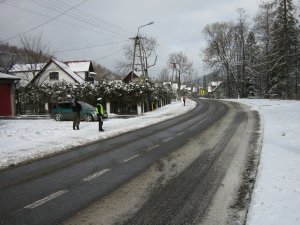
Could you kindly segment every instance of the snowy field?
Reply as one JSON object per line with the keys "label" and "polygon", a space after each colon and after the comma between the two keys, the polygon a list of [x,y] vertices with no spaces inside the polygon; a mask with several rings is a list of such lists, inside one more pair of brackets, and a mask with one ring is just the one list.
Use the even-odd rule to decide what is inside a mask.
{"label": "snowy field", "polygon": [[[249,105],[254,110],[258,110],[261,116],[263,128],[263,142],[260,162],[256,184],[254,190],[247,220],[247,225],[300,225],[300,137],[300,101],[294,101],[268,100],[250,99],[233,100],[234,101]],[[175,102],[153,112],[146,113],[142,116],[126,119],[109,119],[104,122],[104,126],[105,132],[99,134],[96,122],[92,123],[81,122],[80,131],[72,130],[72,122],[56,122],[52,120],[0,120],[0,168],[23,161],[44,156],[50,154],[61,151],[67,148],[84,144],[93,141],[107,138],[132,130],[144,127],[171,118],[195,108],[195,102],[188,100],[185,108],[181,102]]]}

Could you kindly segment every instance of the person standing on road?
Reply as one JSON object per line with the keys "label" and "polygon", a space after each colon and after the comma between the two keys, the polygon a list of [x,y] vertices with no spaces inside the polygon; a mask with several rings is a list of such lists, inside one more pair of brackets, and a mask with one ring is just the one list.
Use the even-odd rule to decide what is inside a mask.
{"label": "person standing on road", "polygon": [[104,111],[103,107],[101,103],[102,99],[100,96],[97,100],[96,111],[97,116],[99,123],[99,129],[100,133],[102,131],[104,131],[103,126],[103,121]]}
{"label": "person standing on road", "polygon": [[183,97],[183,102],[185,107],[186,98],[185,94]]}
{"label": "person standing on road", "polygon": [[79,130],[80,118],[80,112],[82,108],[81,104],[78,102],[78,98],[75,98],[75,99],[72,105],[73,117],[73,130]]}

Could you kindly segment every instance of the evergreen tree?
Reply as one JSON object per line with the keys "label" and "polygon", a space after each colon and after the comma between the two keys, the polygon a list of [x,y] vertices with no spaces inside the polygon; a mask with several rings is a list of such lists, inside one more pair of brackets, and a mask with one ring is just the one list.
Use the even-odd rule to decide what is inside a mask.
{"label": "evergreen tree", "polygon": [[274,66],[271,76],[271,93],[279,94],[279,97],[285,97],[292,98],[295,91],[292,84],[293,84],[295,78],[297,61],[295,55],[296,57],[298,42],[298,34],[297,21],[295,17],[295,8],[293,4],[292,0],[277,0],[276,15],[274,23],[273,36],[273,40],[272,59]]}
{"label": "evergreen tree", "polygon": [[271,87],[271,78],[270,78],[273,65],[271,59],[271,53],[272,45],[271,38],[273,26],[275,18],[275,2],[270,3],[263,3],[259,6],[259,10],[257,14],[254,19],[255,23],[254,28],[260,50],[259,60],[259,64],[257,67],[259,73],[260,79],[259,87],[261,97],[270,91]]}
{"label": "evergreen tree", "polygon": [[257,69],[258,60],[259,54],[259,47],[257,44],[254,32],[250,31],[247,38],[246,42],[245,55],[246,66],[245,71],[245,80],[246,94],[247,96],[262,95],[262,78],[259,73]]}

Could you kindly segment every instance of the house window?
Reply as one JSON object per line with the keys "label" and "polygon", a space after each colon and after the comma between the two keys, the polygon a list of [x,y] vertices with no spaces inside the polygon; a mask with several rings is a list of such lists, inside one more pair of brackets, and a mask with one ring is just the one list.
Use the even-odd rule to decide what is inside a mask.
{"label": "house window", "polygon": [[57,72],[52,72],[48,75],[50,75],[50,80],[59,80],[59,73]]}

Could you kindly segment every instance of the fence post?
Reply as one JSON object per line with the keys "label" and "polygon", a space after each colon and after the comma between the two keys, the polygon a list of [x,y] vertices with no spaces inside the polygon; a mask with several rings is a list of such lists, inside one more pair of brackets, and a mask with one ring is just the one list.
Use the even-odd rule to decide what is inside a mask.
{"label": "fence post", "polygon": [[137,107],[138,111],[138,115],[142,114],[142,106],[141,102],[138,102]]}
{"label": "fence post", "polygon": [[107,115],[109,115],[111,111],[110,108],[110,102],[106,102],[106,109]]}

